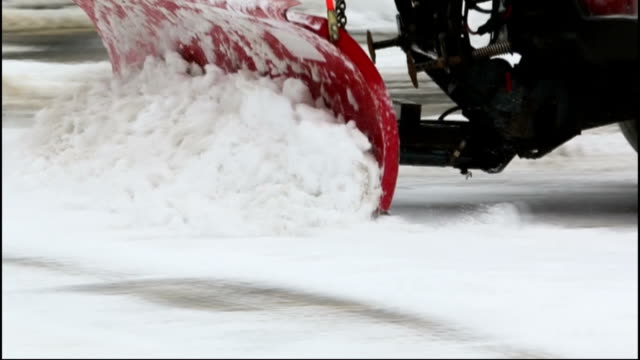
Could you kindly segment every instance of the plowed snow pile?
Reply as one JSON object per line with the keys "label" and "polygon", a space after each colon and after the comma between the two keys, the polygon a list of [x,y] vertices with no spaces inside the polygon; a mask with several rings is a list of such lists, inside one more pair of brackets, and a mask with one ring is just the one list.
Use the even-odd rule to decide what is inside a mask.
{"label": "plowed snow pile", "polygon": [[67,204],[86,209],[109,210],[125,223],[146,226],[165,226],[192,234],[205,235],[270,235],[302,232],[315,227],[361,221],[369,218],[376,208],[380,194],[379,170],[367,139],[351,122],[345,123],[314,102],[304,84],[294,79],[271,80],[248,73],[226,74],[212,66],[202,69],[190,66],[175,54],[168,54],[165,61],[148,59],[142,72],[117,80],[93,80],[85,88],[52,104],[36,116],[36,125],[20,142],[26,144],[26,154],[21,155],[20,186],[54,189]]}

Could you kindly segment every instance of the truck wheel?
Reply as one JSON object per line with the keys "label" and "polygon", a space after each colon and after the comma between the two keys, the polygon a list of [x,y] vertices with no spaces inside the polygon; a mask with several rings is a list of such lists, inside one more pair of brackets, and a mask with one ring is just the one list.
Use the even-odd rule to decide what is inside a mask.
{"label": "truck wheel", "polygon": [[636,151],[638,151],[638,137],[637,120],[629,120],[631,121],[620,122],[619,124],[623,134],[627,140]]}

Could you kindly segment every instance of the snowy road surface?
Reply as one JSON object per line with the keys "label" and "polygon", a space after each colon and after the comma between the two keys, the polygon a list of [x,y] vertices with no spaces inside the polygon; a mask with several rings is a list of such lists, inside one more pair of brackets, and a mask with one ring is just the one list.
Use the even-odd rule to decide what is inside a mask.
{"label": "snowy road surface", "polygon": [[[147,144],[144,139],[163,140],[162,133],[150,133],[140,117],[134,127],[114,120],[145,101],[134,97],[109,113],[86,114],[119,97],[105,92],[54,100],[54,96],[101,89],[84,85],[101,82],[110,75],[101,50],[82,52],[80,44],[95,43],[91,36],[79,41],[66,40],[41,52],[33,43],[3,46],[3,259],[3,357],[526,357],[637,357],[637,261],[637,156],[615,126],[592,130],[538,161],[515,160],[501,175],[477,173],[469,181],[452,169],[402,167],[392,215],[373,220],[346,217],[336,222],[334,213],[323,207],[311,215],[320,223],[303,231],[288,221],[286,228],[274,214],[296,220],[296,212],[310,211],[282,188],[275,195],[290,201],[286,205],[263,201],[264,208],[248,209],[206,200],[220,195],[202,185],[214,178],[214,171],[173,168],[159,174],[150,171],[163,164],[168,149],[151,148],[139,158],[120,154],[103,136],[128,136],[129,144]],[[381,69],[395,97],[413,96],[396,53],[379,53]],[[150,176],[155,190],[110,168],[122,168],[118,159],[132,162],[126,169]],[[100,128],[95,138],[89,136],[97,120],[118,126]],[[178,154],[198,167],[200,158],[188,152]],[[25,61],[91,61],[76,65]],[[435,101],[425,108],[435,113],[447,104]],[[204,125],[195,122],[175,125],[181,131]],[[249,178],[270,175],[263,166]],[[50,108],[34,123],[34,113],[44,107]],[[424,91],[439,96],[425,78]],[[210,137],[191,137],[191,143],[207,142]],[[143,110],[151,117],[158,109],[147,105]],[[238,194],[241,205],[252,203]],[[267,237],[251,233],[262,228]],[[114,88],[126,95],[127,87]],[[58,156],[68,150],[73,157]],[[219,181],[220,186],[236,185]]]}

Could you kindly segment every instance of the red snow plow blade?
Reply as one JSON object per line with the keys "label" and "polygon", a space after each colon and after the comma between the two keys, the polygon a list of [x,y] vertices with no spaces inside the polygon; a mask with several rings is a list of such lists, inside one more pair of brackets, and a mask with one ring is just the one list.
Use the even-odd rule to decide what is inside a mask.
{"label": "red snow plow blade", "polygon": [[357,126],[369,139],[382,172],[381,180],[383,193],[379,206],[380,211],[388,211],[392,200],[398,171],[399,142],[395,114],[383,80],[375,67],[358,43],[342,30],[339,39],[335,44],[328,41],[328,27],[326,19],[286,11],[299,3],[293,0],[74,0],[92,19],[107,49],[115,72],[119,72],[124,68],[140,65],[148,55],[161,55],[167,51],[176,50],[187,60],[203,65],[214,64],[228,72],[246,69],[273,77],[291,77],[300,79],[308,86],[315,98],[322,98],[327,106],[346,120],[353,120]]}

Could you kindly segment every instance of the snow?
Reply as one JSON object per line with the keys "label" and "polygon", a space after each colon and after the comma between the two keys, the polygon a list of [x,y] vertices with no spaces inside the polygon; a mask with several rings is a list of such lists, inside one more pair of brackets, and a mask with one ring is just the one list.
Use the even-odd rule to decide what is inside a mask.
{"label": "snow", "polygon": [[272,80],[245,73],[226,75],[215,66],[208,66],[203,76],[187,75],[189,65],[176,54],[166,54],[166,62],[149,59],[143,71],[124,80],[98,81],[89,84],[80,92],[54,103],[36,115],[34,128],[20,141],[29,146],[19,155],[26,168],[16,176],[47,184],[60,183],[75,196],[86,195],[85,204],[128,214],[130,221],[151,226],[171,225],[197,235],[265,235],[303,231],[309,227],[365,220],[374,213],[381,195],[378,164],[369,152],[371,147],[365,136],[350,122],[343,126],[328,110],[316,109],[308,89],[298,80]]}
{"label": "snow", "polygon": [[[603,229],[566,229],[524,224],[516,208],[508,203],[473,213],[445,227],[435,223],[411,224],[399,218],[385,218],[372,223],[325,230],[303,237],[191,237],[175,236],[165,229],[146,229],[136,226],[112,228],[110,215],[78,209],[70,201],[38,192],[10,195],[5,207],[3,257],[17,257],[24,255],[44,259],[55,259],[71,269],[98,274],[125,274],[134,279],[209,279],[282,288],[322,295],[331,299],[343,299],[376,309],[388,309],[408,315],[401,323],[380,331],[388,337],[376,344],[375,337],[362,334],[361,351],[345,352],[354,356],[376,350],[382,355],[395,356],[394,327],[412,328],[412,321],[434,323],[433,328],[422,325],[418,329],[435,338],[409,340],[404,350],[409,357],[427,353],[435,357],[476,345],[480,349],[467,349],[465,357],[486,353],[503,356],[516,348],[520,353],[547,354],[570,357],[633,356],[637,345],[637,272],[637,230],[615,231]],[[216,345],[236,357],[247,353],[242,344],[263,340],[262,356],[344,354],[333,336],[320,340],[308,351],[291,345],[289,332],[276,329],[282,338],[266,340],[259,334],[233,337],[226,343],[214,344],[199,342],[197,347],[173,345],[189,354],[216,350]],[[92,330],[91,322],[74,311],[48,307],[38,319],[42,333],[25,344],[42,344],[61,337],[46,330],[46,325],[61,317],[69,317],[73,323],[86,323],[72,333]],[[200,322],[174,312],[170,305],[168,313],[145,308],[150,314],[129,316],[130,310],[117,314],[129,324],[187,323],[189,329],[198,332]],[[101,353],[92,347],[92,342],[74,342],[76,354],[139,354],[147,340],[127,344],[126,348]],[[64,301],[81,304],[87,313],[110,305],[95,304],[86,299],[62,297]],[[3,350],[7,356],[23,354],[31,347],[9,342]],[[260,327],[241,314],[239,327],[248,331],[259,331]],[[140,325],[121,326],[114,329],[119,333],[136,334]],[[6,306],[19,308],[20,294],[9,295]],[[88,317],[101,324],[117,315],[97,314]],[[136,297],[136,291],[126,288],[116,294],[119,298]],[[163,342],[164,337],[151,332],[143,338]],[[317,334],[318,326],[330,326],[317,319],[309,332]],[[327,316],[326,321],[347,321],[344,315]],[[161,347],[147,350],[146,355],[161,356]],[[356,320],[348,333],[355,337],[359,328]],[[100,337],[102,325],[93,334]],[[118,337],[107,336],[108,341],[115,341]],[[443,348],[441,342],[453,343]]]}
{"label": "snow", "polygon": [[326,61],[323,55],[315,48],[295,34],[290,34],[278,29],[274,29],[271,32],[286,48],[292,54],[300,58],[315,61],[322,63]]}
{"label": "snow", "polygon": [[[93,25],[91,21],[82,10],[76,6],[70,6],[62,8],[51,8],[47,9],[43,8],[37,9],[20,8],[13,6],[7,7],[3,6],[2,11],[2,31],[10,34],[15,33],[35,31],[68,29],[74,31],[85,29],[91,31]],[[52,3],[44,6],[56,7],[56,4]]]}
{"label": "snow", "polygon": [[[353,356],[376,355],[492,357],[529,354],[574,357],[635,356],[637,345],[637,228],[577,229],[527,223],[525,209],[508,202],[470,211],[446,222],[426,218],[417,223],[398,215],[371,220],[356,208],[343,208],[338,220],[331,208],[315,205],[305,208],[306,198],[289,195],[292,185],[271,188],[268,199],[250,185],[273,179],[283,147],[304,164],[325,164],[329,158],[333,166],[298,173],[323,178],[325,169],[348,171],[348,158],[363,160],[364,152],[351,137],[356,135],[346,126],[336,124],[321,110],[305,105],[304,85],[293,81],[279,83],[242,74],[227,76],[210,69],[205,76],[190,77],[178,71],[166,71],[166,64],[151,61],[139,77],[112,83],[97,75],[102,65],[81,65],[89,75],[85,84],[39,113],[34,128],[3,130],[3,259],[35,258],[69,275],[3,263],[3,299],[8,310],[3,318],[4,356],[164,356],[169,353],[195,357],[216,354],[227,356]],[[66,284],[97,284],[142,279],[184,282],[188,279],[278,288],[325,297],[320,303],[275,315],[268,307],[257,314],[216,310],[195,310],[140,297],[134,285],[108,296],[67,290]],[[550,158],[548,165],[565,167],[566,158],[586,158],[606,149],[600,162],[631,152],[619,133],[609,132],[586,135],[585,143]],[[430,184],[414,195],[426,202],[461,190],[458,185],[437,185],[443,169],[402,168],[398,196],[418,181]],[[246,192],[219,195],[228,201],[212,201],[201,193],[228,186]],[[216,178],[215,161],[239,167],[224,180]],[[225,163],[232,147],[220,145],[241,137],[236,149],[247,156]],[[323,121],[293,121],[296,105]],[[79,73],[62,65],[55,77],[75,82]],[[191,137],[185,150],[168,141],[178,134]],[[516,162],[513,172],[517,173],[542,163]],[[202,301],[252,302],[251,297],[212,299]],[[160,215],[174,213],[189,221],[174,223]],[[34,296],[27,290],[43,287],[57,289]],[[290,229],[282,229],[283,219],[268,211],[288,215]],[[181,89],[172,97],[165,92],[169,82]],[[215,137],[210,128],[221,125],[226,137]],[[336,191],[325,199],[346,204]],[[347,302],[332,310],[321,304]],[[135,190],[135,200],[124,195],[126,188]],[[168,69],[185,69],[177,59]],[[249,104],[250,115],[234,105]],[[262,176],[255,165],[265,159]],[[351,185],[364,185],[362,176]],[[178,297],[185,290],[170,290]],[[43,89],[52,88],[45,78]],[[287,136],[303,136],[304,142]],[[175,207],[162,203],[169,198]],[[249,122],[259,114],[260,122]]]}
{"label": "snow", "polygon": [[[433,336],[416,331],[409,335],[399,326],[389,326],[343,313],[341,318],[334,316],[337,310],[313,304],[303,304],[292,314],[286,314],[280,309],[261,309],[259,302],[249,299],[244,303],[256,307],[251,311],[225,311],[225,304],[219,304],[220,311],[203,311],[195,307],[169,308],[161,304],[119,296],[100,296],[100,292],[82,291],[81,287],[96,280],[91,275],[71,276],[63,274],[51,274],[38,270],[11,267],[6,269],[8,283],[2,283],[9,293],[3,292],[3,300],[12,305],[19,301],[23,304],[4,314],[3,320],[15,324],[10,332],[3,334],[4,342],[25,349],[20,355],[34,357],[88,357],[92,355],[109,354],[114,357],[147,357],[151,354],[162,357],[192,358],[213,357],[219,358],[256,357],[286,357],[292,354],[322,355],[337,358],[343,356],[355,357],[366,355],[374,357],[381,352],[398,354],[434,353],[455,357],[477,354],[489,357],[491,353],[470,349],[457,349],[442,341],[431,342]],[[206,288],[196,286],[190,289],[187,280],[184,286],[178,282],[156,290],[169,292],[186,288],[193,291],[192,297],[212,297]],[[35,281],[66,290],[42,294],[37,299],[30,295]],[[153,296],[154,288],[146,289],[142,282],[138,289],[149,292],[141,296]],[[333,318],[333,322],[318,326],[317,321],[327,317]],[[385,340],[371,345],[371,338]],[[211,288],[221,291],[212,281]],[[53,332],[57,333],[54,338],[47,335]],[[34,339],[41,345],[33,347]],[[35,329],[33,323],[42,324]],[[10,349],[5,355],[14,354]],[[68,304],[75,304],[72,310]],[[279,341],[286,336],[286,342]]]}
{"label": "snow", "polygon": [[71,64],[58,64],[32,61],[2,60],[2,83],[3,105],[16,101],[23,102],[27,99],[38,109],[47,106],[51,100],[65,94],[73,94],[86,86],[87,82],[105,80],[111,77],[111,66],[108,62]]}
{"label": "snow", "polygon": [[60,7],[74,5],[73,0],[2,0],[2,8],[18,8],[41,7]]}
{"label": "snow", "polygon": [[[500,195],[515,186],[504,178],[531,183],[531,195],[548,196],[595,183],[637,185],[637,156],[614,126],[587,132],[539,161],[515,160],[503,175],[474,174],[473,182],[455,178],[445,169],[402,167],[392,216],[370,218],[377,196],[376,169],[365,138],[350,125],[343,125],[315,104],[301,82],[267,80],[243,72],[227,76],[214,69],[189,68],[172,54],[166,62],[148,61],[143,72],[125,80],[111,80],[109,63],[59,64],[3,60],[2,204],[3,216],[3,357],[512,357],[637,358],[638,284],[637,227],[578,227],[531,222],[526,204],[500,201]],[[472,203],[474,185],[495,196],[497,203],[465,208],[448,217],[402,209],[438,203],[450,208],[455,195]],[[351,25],[368,16],[384,27],[391,23],[383,10],[393,1],[348,1]],[[5,108],[23,102],[38,111],[33,127],[5,128]],[[393,57],[379,56],[383,70],[393,72]],[[546,188],[544,180],[556,181],[567,177],[566,182]]]}

